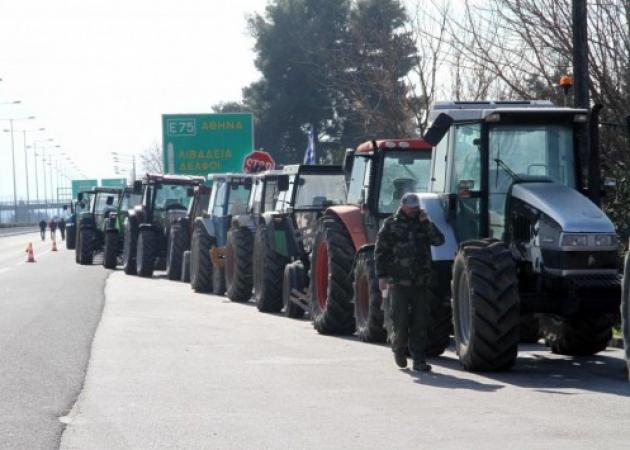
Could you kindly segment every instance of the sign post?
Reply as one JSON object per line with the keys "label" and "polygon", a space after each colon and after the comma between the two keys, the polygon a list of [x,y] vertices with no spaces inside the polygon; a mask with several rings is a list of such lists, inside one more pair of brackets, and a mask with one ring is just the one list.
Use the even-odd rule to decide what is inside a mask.
{"label": "sign post", "polygon": [[168,173],[207,176],[210,173],[241,172],[244,157],[253,150],[253,117],[251,113],[235,113],[231,114],[171,114],[162,116],[164,171]]}

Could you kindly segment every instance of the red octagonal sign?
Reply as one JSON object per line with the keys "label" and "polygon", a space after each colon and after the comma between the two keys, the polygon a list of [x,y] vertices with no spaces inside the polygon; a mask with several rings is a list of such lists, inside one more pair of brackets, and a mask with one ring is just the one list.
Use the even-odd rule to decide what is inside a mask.
{"label": "red octagonal sign", "polygon": [[254,151],[247,155],[246,155],[243,161],[243,173],[256,173],[268,170],[273,170],[275,167],[275,162],[269,153],[262,151]]}

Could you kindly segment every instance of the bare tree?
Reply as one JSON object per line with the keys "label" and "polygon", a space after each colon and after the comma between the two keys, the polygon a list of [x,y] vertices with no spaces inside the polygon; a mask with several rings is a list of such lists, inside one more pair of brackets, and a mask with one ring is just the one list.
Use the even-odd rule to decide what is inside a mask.
{"label": "bare tree", "polygon": [[148,147],[140,154],[141,167],[144,172],[164,173],[164,167],[162,146],[159,143],[155,142]]}

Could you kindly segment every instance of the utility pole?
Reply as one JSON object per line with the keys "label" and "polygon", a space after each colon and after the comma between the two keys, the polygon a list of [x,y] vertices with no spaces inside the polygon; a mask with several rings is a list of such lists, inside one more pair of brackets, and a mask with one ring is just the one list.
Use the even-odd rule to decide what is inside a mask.
{"label": "utility pole", "polygon": [[13,119],[9,120],[10,124],[11,146],[12,163],[13,179],[13,190],[14,212],[14,223],[18,223],[18,208],[17,199],[16,176],[15,155],[14,142],[13,123]]}
{"label": "utility pole", "polygon": [[588,109],[590,107],[589,92],[588,50],[587,0],[572,0],[573,36],[573,52],[574,100],[575,107]]}

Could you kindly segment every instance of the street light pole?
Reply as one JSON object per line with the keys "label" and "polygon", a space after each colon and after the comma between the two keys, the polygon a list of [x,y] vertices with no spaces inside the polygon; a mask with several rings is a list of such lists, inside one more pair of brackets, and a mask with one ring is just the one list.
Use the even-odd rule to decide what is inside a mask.
{"label": "street light pole", "polygon": [[10,124],[11,146],[12,161],[13,183],[13,192],[14,214],[14,223],[17,223],[18,213],[17,197],[16,178],[15,155],[14,143],[13,124],[13,119],[9,119]]}

